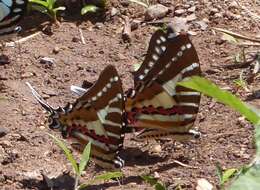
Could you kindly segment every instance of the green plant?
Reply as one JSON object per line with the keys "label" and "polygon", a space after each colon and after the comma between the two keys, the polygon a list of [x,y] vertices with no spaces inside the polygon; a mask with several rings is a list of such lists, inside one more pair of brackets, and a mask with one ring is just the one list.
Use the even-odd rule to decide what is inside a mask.
{"label": "green plant", "polygon": [[54,139],[55,143],[62,149],[65,155],[71,164],[73,168],[73,170],[75,174],[75,179],[74,190],[79,190],[86,187],[87,186],[101,180],[107,180],[115,178],[119,178],[123,176],[122,172],[109,172],[96,176],[94,179],[90,180],[83,184],[79,185],[79,180],[82,174],[85,169],[88,162],[89,162],[91,149],[91,143],[89,142],[84,149],[80,160],[80,161],[79,165],[76,160],[73,156],[71,152],[65,144],[60,140],[54,136],[50,134],[49,135],[50,137]]}
{"label": "green plant", "polygon": [[60,11],[64,11],[66,8],[62,6],[58,7],[55,7],[56,1],[57,0],[30,0],[28,1],[32,4],[31,5],[32,10],[36,10],[44,14],[46,14],[51,18],[52,18],[55,23],[58,23],[57,16],[57,12]]}
{"label": "green plant", "polygon": [[90,13],[95,13],[105,8],[107,3],[106,0],[99,0],[95,1],[90,4],[88,4],[84,5],[82,9],[81,10],[81,15],[84,15]]}
{"label": "green plant", "polygon": [[225,183],[233,178],[238,172],[239,171],[235,168],[232,168],[225,170],[222,169],[219,163],[216,164],[218,179],[219,179],[219,183],[222,190],[223,188]]}
{"label": "green plant", "polygon": [[129,1],[140,5],[146,8],[147,8],[151,5],[149,0],[129,0]]}
{"label": "green plant", "polygon": [[248,88],[248,84],[247,83],[243,78],[243,72],[241,72],[239,79],[234,80],[234,83],[238,86],[236,87],[241,88],[248,92],[251,90]]}
{"label": "green plant", "polygon": [[123,173],[119,171],[115,171],[117,172],[107,172],[103,174],[101,174],[97,176],[93,179],[86,182],[87,183],[82,184],[79,186],[79,190],[84,188],[96,182],[101,181],[106,181],[112,179],[116,179],[121,178],[123,177]]}
{"label": "green plant", "polygon": [[152,186],[153,186],[155,190],[166,190],[167,188],[160,182],[155,177],[147,175],[143,175],[145,176],[141,176],[141,177],[144,181],[148,183]]}
{"label": "green plant", "polygon": [[[197,77],[192,77],[186,81],[180,82],[178,84],[185,87],[198,91],[206,95],[214,98],[218,101],[227,105],[234,109],[244,116],[252,123],[255,125],[255,131],[254,140],[256,147],[256,154],[254,160],[248,166],[244,167],[240,170],[236,176],[234,181],[229,188],[229,190],[253,190],[260,189],[260,111],[253,107],[248,105],[233,95],[229,92],[222,90],[214,84],[206,79],[196,76]],[[234,169],[225,171],[227,172],[222,173],[219,168],[218,170],[220,181],[221,186],[223,186],[224,182],[228,181],[235,172]]]}

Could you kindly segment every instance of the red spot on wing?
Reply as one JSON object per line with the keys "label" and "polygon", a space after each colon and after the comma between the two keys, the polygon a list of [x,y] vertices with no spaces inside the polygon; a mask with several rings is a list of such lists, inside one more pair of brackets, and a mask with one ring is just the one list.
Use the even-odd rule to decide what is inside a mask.
{"label": "red spot on wing", "polygon": [[128,124],[133,125],[138,121],[137,116],[141,114],[156,114],[165,115],[184,114],[183,109],[179,106],[173,106],[172,108],[166,109],[161,107],[159,108],[155,108],[152,106],[148,106],[150,107],[136,108],[132,109],[132,111],[131,112],[127,112],[127,116]]}
{"label": "red spot on wing", "polygon": [[73,137],[72,135],[72,131],[78,131],[85,135],[90,137],[96,141],[98,141],[102,143],[116,145],[118,145],[118,139],[111,137],[107,137],[103,135],[100,135],[96,134],[95,130],[90,130],[86,127],[88,126],[84,126],[73,124],[71,125],[73,126],[68,127],[68,133],[69,137]]}

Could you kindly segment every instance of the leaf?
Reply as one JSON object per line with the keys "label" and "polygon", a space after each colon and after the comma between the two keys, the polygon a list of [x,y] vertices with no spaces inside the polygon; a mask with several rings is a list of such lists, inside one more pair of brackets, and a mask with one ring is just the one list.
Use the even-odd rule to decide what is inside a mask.
{"label": "leaf", "polygon": [[251,122],[256,125],[259,120],[260,122],[260,118],[254,110],[250,108],[247,104],[243,102],[235,96],[233,95],[229,92],[221,89],[214,84],[208,80],[204,78],[196,76],[194,76],[182,82],[180,82],[177,84],[200,92],[201,92],[206,95],[214,98],[218,101],[227,105],[234,109],[244,116]]}
{"label": "leaf", "polygon": [[90,157],[91,147],[91,142],[89,142],[84,149],[83,153],[82,154],[79,166],[79,174],[81,175],[83,170],[84,170],[88,162]]}
{"label": "leaf", "polygon": [[166,190],[166,187],[162,184],[158,182],[155,184],[155,189],[158,190]]}
{"label": "leaf", "polygon": [[108,180],[115,178],[119,178],[123,177],[123,173],[121,172],[106,172],[106,173],[96,176],[94,179],[90,180],[83,184],[82,183],[78,189],[80,189],[78,190],[85,188],[90,185],[98,181],[103,180],[105,181]]}
{"label": "leaf", "polygon": [[96,13],[100,8],[94,5],[88,5],[84,6],[81,10],[81,15],[83,15],[89,13]]}
{"label": "leaf", "polygon": [[142,179],[148,183],[153,186],[154,185],[157,183],[157,179],[152,176],[141,176]]}
{"label": "leaf", "polygon": [[115,178],[119,178],[123,176],[123,173],[118,171],[119,172],[107,172],[103,174],[99,175],[94,178],[94,180],[106,180],[104,181],[109,180]]}
{"label": "leaf", "polygon": [[78,176],[79,174],[79,169],[76,161],[70,151],[64,143],[60,140],[54,136],[50,134],[47,134],[52,138],[53,138],[56,144],[62,149],[68,160],[69,160],[73,167],[74,171]]}
{"label": "leaf", "polygon": [[228,181],[231,179],[229,178],[232,178],[235,174],[236,173],[239,171],[235,168],[231,168],[229,169],[228,169],[223,172],[222,183],[223,184]]}
{"label": "leaf", "polygon": [[40,0],[30,0],[28,1],[32,3],[32,7],[34,2],[34,4],[36,4],[40,5],[46,8],[47,10],[48,6],[48,3],[46,1]]}
{"label": "leaf", "polygon": [[218,164],[217,162],[216,167],[217,171],[217,175],[219,179],[220,185],[223,185],[223,173],[222,169],[219,162]]}
{"label": "leaf", "polygon": [[152,186],[154,186],[155,190],[166,190],[166,188],[162,183],[158,182],[158,181],[155,177],[146,175],[147,176],[141,176],[141,178]]}
{"label": "leaf", "polygon": [[47,8],[41,5],[37,5],[35,4],[31,6],[33,11],[34,10],[35,10],[42,13],[47,14],[48,11]]}
{"label": "leaf", "polygon": [[258,164],[254,164],[245,174],[239,176],[237,180],[233,183],[229,189],[230,190],[256,190],[260,189],[260,167],[259,162]]}

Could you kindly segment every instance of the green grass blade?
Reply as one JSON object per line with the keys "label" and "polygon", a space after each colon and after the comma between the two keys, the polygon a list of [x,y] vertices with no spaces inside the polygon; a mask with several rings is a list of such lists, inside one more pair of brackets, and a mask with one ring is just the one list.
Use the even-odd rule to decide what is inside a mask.
{"label": "green grass blade", "polygon": [[157,179],[156,179],[152,176],[144,175],[146,176],[141,176],[141,177],[144,181],[148,183],[152,186],[156,184],[157,183]]}
{"label": "green grass blade", "polygon": [[46,1],[40,0],[30,0],[28,1],[32,3],[32,5],[35,4],[40,5],[46,8],[48,8],[48,3]]}
{"label": "green grass blade", "polygon": [[197,91],[201,92],[206,95],[214,98],[218,101],[227,105],[234,109],[244,116],[250,121],[254,124],[258,124],[257,123],[260,119],[259,115],[252,109],[235,96],[233,95],[229,92],[221,89],[207,79],[200,77],[196,76],[186,81],[180,82],[178,84],[185,87],[193,89]]}
{"label": "green grass blade", "polygon": [[115,178],[119,178],[123,177],[123,173],[119,171],[115,172],[107,172],[103,174],[99,175],[94,178],[94,180],[105,180],[103,181],[109,180]]}
{"label": "green grass blade", "polygon": [[50,134],[47,134],[52,138],[53,138],[56,144],[63,150],[65,155],[66,155],[67,158],[70,162],[71,163],[76,174],[79,175],[79,169],[76,161],[70,151],[64,143],[60,140],[54,136]]}
{"label": "green grass blade", "polygon": [[216,166],[216,170],[220,185],[222,186],[223,184],[223,173],[220,163],[217,163]]}
{"label": "green grass blade", "polygon": [[167,190],[165,186],[162,184],[158,182],[155,184],[155,190]]}
{"label": "green grass blade", "polygon": [[31,8],[33,9],[31,10],[35,10],[44,14],[47,14],[48,11],[46,7],[42,6],[43,5],[32,4]]}
{"label": "green grass blade", "polygon": [[79,166],[79,174],[81,175],[83,170],[84,170],[88,162],[90,157],[91,147],[91,142],[89,142],[84,149],[83,153],[82,154]]}
{"label": "green grass blade", "polygon": [[54,7],[55,1],[56,0],[47,0],[48,8],[51,12],[52,11]]}
{"label": "green grass blade", "polygon": [[100,8],[94,5],[88,5],[84,6],[81,10],[81,15],[83,15],[89,13],[96,13]]}
{"label": "green grass blade", "polygon": [[80,185],[78,189],[80,190],[81,189],[85,188],[90,185],[93,184],[98,181],[103,180],[105,181],[108,180],[116,178],[120,178],[123,177],[123,173],[118,171],[116,172],[107,172],[103,174],[97,176],[92,180],[90,180],[85,183]]}

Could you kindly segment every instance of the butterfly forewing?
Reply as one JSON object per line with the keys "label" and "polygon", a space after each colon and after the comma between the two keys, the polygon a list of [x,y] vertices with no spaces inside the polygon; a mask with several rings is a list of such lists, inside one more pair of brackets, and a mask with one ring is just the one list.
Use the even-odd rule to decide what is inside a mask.
{"label": "butterfly forewing", "polygon": [[[166,39],[164,52],[158,58],[154,63],[152,68],[148,68],[147,64],[143,64],[134,76],[135,82],[134,95],[128,97],[126,104],[126,109],[128,117],[128,122],[130,126],[150,129],[148,130],[144,130],[139,136],[140,138],[167,136],[170,134],[177,133],[184,133],[189,131],[195,121],[199,106],[200,98],[200,93],[194,91],[190,89],[178,86],[176,83],[195,75],[200,75],[199,59],[195,50],[187,34],[183,33],[176,35],[170,27],[166,33],[162,34],[151,38],[151,41],[149,49],[156,49],[151,44],[156,44],[153,42],[161,36]],[[145,59],[147,63],[154,55],[151,55]],[[144,72],[147,68],[149,72]],[[152,132],[149,130],[153,129]]]}
{"label": "butterfly forewing", "polygon": [[118,75],[114,67],[109,65],[101,74],[98,80],[88,91],[77,100],[70,111],[66,115],[61,115],[60,119],[63,125],[67,126],[68,135],[76,139],[78,142],[79,149],[82,149],[90,140],[93,144],[91,154],[97,164],[105,168],[113,168],[113,165],[117,164],[117,154],[123,142],[123,113],[124,106],[122,85]]}
{"label": "butterfly forewing", "polygon": [[158,61],[159,58],[163,57],[169,43],[168,43],[167,39],[167,35],[163,30],[159,30],[155,32],[151,38],[148,49],[147,54],[144,61],[140,67],[134,74],[134,82],[142,81],[142,82],[146,81],[146,77],[151,71]]}

